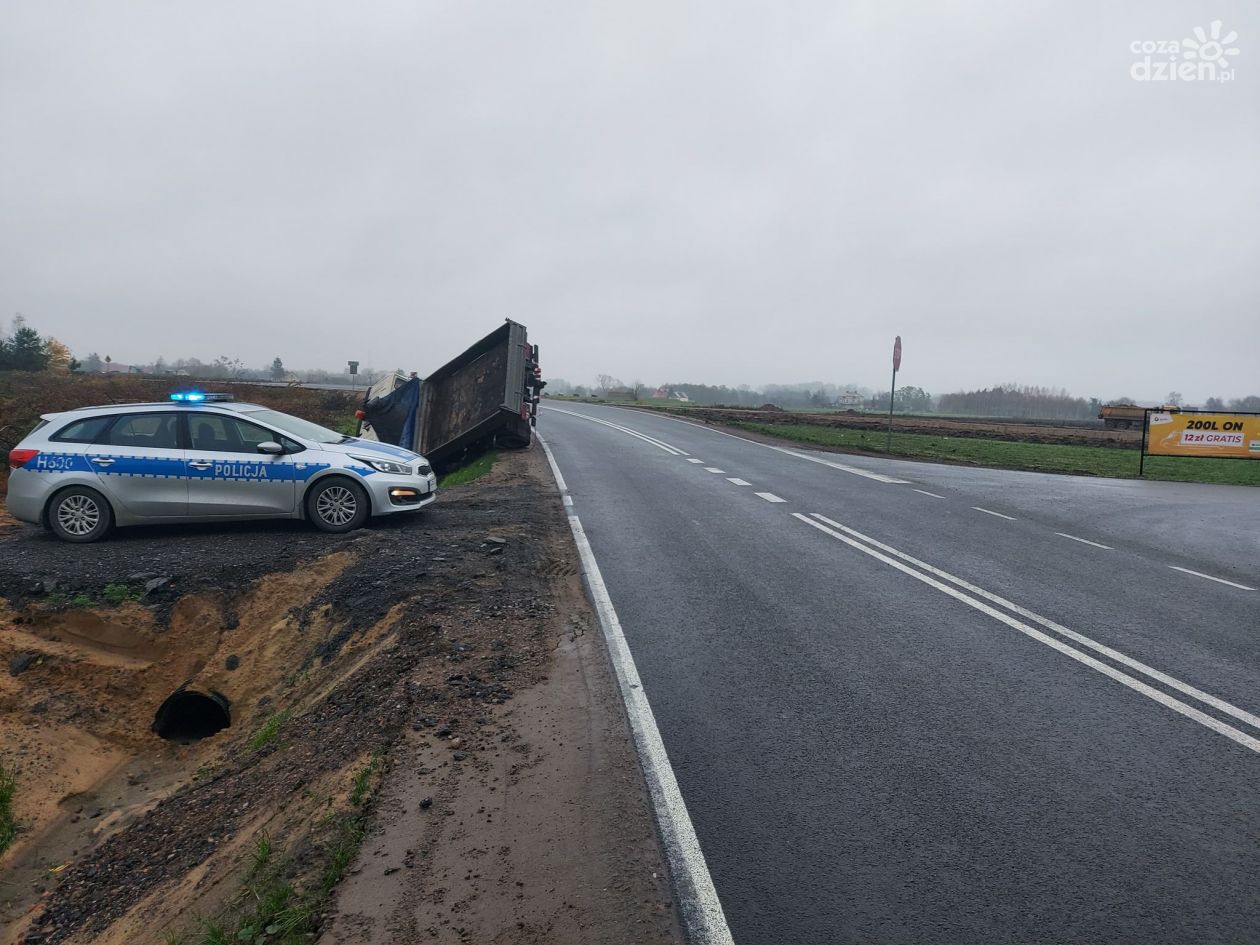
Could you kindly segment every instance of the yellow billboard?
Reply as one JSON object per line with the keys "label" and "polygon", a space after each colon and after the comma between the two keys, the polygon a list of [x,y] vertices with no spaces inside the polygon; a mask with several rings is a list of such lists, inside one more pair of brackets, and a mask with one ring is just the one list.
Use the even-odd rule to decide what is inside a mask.
{"label": "yellow billboard", "polygon": [[1260,415],[1213,413],[1199,413],[1191,411],[1167,412],[1150,412],[1147,434],[1147,453],[1154,455],[1245,458],[1260,459]]}

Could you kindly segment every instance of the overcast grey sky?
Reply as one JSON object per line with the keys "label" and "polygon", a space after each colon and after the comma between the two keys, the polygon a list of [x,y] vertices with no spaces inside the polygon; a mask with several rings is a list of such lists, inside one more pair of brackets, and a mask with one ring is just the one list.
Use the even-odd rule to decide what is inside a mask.
{"label": "overcast grey sky", "polygon": [[[1250,2],[731,2],[184,2],[0,0],[0,314],[22,311],[39,330],[122,361],[228,354],[260,366],[279,354],[289,366],[336,366],[351,356],[378,367],[431,370],[509,316],[527,323],[548,374],[587,383],[595,376],[737,384],[818,380],[886,387],[893,334],[904,336],[903,382],[938,393],[1006,381],[1065,386],[1079,395],[1158,397],[1175,388],[1193,400],[1260,392],[1260,5]],[[1238,35],[1231,83],[1134,81],[1132,42],[1183,39],[1217,18]]]}

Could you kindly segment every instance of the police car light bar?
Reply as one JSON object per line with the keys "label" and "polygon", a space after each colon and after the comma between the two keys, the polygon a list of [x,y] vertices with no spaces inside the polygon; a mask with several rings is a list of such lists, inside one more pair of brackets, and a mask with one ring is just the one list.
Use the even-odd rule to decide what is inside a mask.
{"label": "police car light bar", "polygon": [[185,392],[175,392],[170,394],[170,400],[180,402],[218,402],[233,401],[232,395],[227,393],[207,393],[196,391],[189,391]]}

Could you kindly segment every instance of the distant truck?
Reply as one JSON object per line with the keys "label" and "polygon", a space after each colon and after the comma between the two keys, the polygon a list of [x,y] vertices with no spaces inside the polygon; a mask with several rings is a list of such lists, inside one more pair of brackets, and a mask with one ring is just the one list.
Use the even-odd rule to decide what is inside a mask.
{"label": "distant truck", "polygon": [[1142,429],[1146,409],[1157,409],[1164,412],[1177,412],[1181,409],[1177,405],[1166,404],[1156,408],[1147,408],[1132,404],[1109,404],[1101,407],[1098,417],[1103,420],[1106,427],[1118,429]]}
{"label": "distant truck", "polygon": [[450,465],[471,447],[492,445],[518,447],[529,446],[542,388],[538,346],[529,344],[525,325],[509,320],[424,379],[398,374],[388,376],[369,390],[359,416],[363,423],[362,435],[407,448],[424,455],[435,467]]}

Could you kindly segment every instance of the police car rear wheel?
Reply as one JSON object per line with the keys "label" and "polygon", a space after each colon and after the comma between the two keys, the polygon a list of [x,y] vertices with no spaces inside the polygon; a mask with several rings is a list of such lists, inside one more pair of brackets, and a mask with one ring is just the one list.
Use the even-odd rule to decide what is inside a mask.
{"label": "police car rear wheel", "polygon": [[334,479],[315,485],[308,497],[308,514],[312,522],[322,530],[335,533],[347,532],[361,527],[367,519],[370,511],[368,497],[362,488],[348,480]]}
{"label": "police car rear wheel", "polygon": [[73,487],[56,495],[49,506],[47,519],[50,529],[62,540],[79,543],[93,542],[103,538],[113,525],[113,514],[108,502],[98,493],[86,487]]}

